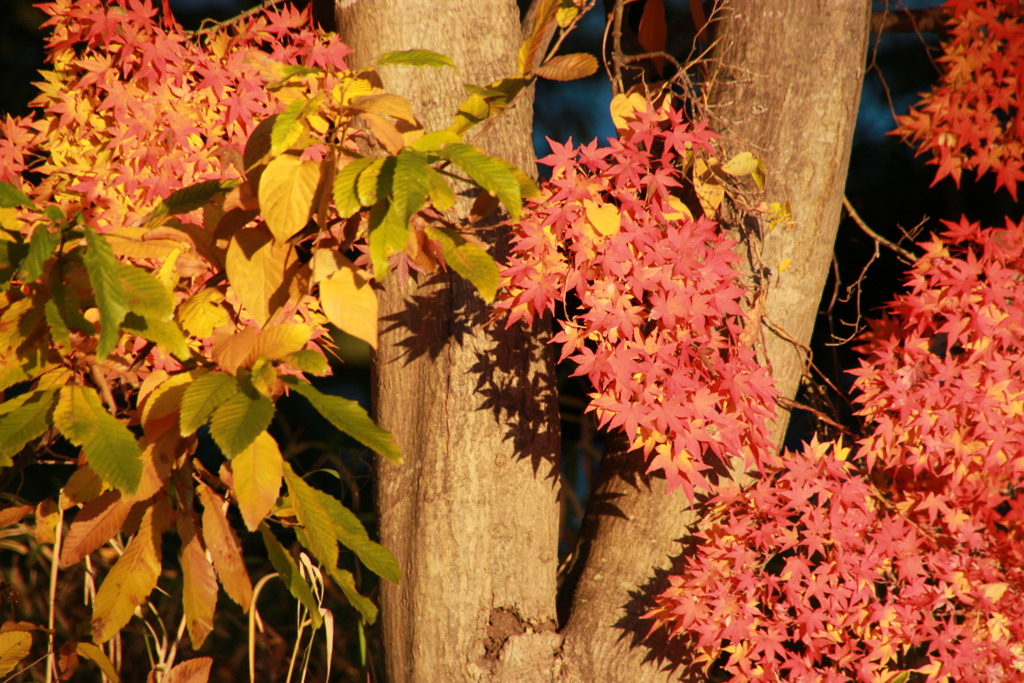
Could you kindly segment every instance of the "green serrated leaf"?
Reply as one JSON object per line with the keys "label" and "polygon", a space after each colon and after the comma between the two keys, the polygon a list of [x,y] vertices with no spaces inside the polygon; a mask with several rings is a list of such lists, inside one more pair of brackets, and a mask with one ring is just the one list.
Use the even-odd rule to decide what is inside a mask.
{"label": "green serrated leaf", "polygon": [[376,159],[365,157],[352,160],[338,171],[335,176],[333,186],[333,197],[338,214],[343,218],[347,218],[359,211],[362,206],[356,191],[356,182],[362,172],[373,163]]}
{"label": "green serrated leaf", "polygon": [[115,271],[124,299],[129,311],[143,317],[158,321],[169,321],[173,318],[174,298],[170,291],[150,272],[125,263],[117,262],[115,266]]}
{"label": "green serrated leaf", "polygon": [[423,152],[435,152],[448,144],[461,142],[462,138],[450,130],[440,130],[427,133],[413,142],[410,146],[411,149]]}
{"label": "green serrated leaf", "polygon": [[142,455],[137,440],[127,426],[104,409],[97,393],[91,388],[68,384],[62,388],[53,415],[54,424],[68,441],[81,448],[92,471],[118,490],[128,494],[135,493],[142,476]]}
{"label": "green serrated leaf", "polygon": [[82,313],[80,301],[72,288],[65,285],[59,276],[58,269],[54,268],[50,284],[51,300],[56,306],[63,321],[67,326],[69,330],[74,330],[86,334],[91,334],[95,331],[93,326]]}
{"label": "green serrated leaf", "polygon": [[53,255],[57,241],[57,237],[50,233],[47,224],[40,223],[35,226],[31,237],[27,254],[20,264],[21,279],[26,282],[35,282],[41,275],[45,264]]}
{"label": "green serrated leaf", "polygon": [[142,337],[157,344],[158,348],[165,353],[172,354],[180,360],[187,360],[190,356],[190,351],[187,340],[178,325],[172,320],[155,319],[138,315],[130,312],[126,315],[121,327],[125,330]]}
{"label": "green serrated leaf", "polygon": [[407,222],[402,220],[399,212],[393,209],[389,202],[383,201],[375,205],[370,213],[368,223],[368,233],[369,251],[373,268],[374,278],[379,282],[385,279],[389,271],[389,256],[393,253],[404,249],[408,241],[409,226]]}
{"label": "green serrated leaf", "polygon": [[33,202],[22,191],[11,184],[6,182],[0,181],[0,208],[11,208],[21,206],[31,208],[35,208]]}
{"label": "green serrated leaf", "polygon": [[288,501],[303,531],[300,540],[313,554],[324,567],[336,567],[338,559],[338,548],[330,515],[323,505],[317,489],[313,488],[294,472],[287,460],[283,468],[284,478],[289,492]]}
{"label": "green serrated leaf", "polygon": [[[386,175],[384,181],[379,180],[386,161],[390,164],[389,169],[393,168],[394,158],[390,157],[386,159],[382,158],[374,159],[360,173],[356,182],[357,198],[361,206],[372,206],[377,203],[379,197],[385,197],[390,191],[390,174]],[[383,182],[384,188],[378,187]]]}
{"label": "green serrated leaf", "polygon": [[317,602],[309,586],[303,579],[297,565],[292,557],[276,538],[264,521],[259,527],[270,561],[289,591],[305,608],[309,613],[314,628],[319,628],[322,624],[322,616]]}
{"label": "green serrated leaf", "polygon": [[302,136],[303,128],[300,122],[316,107],[316,100],[300,98],[288,104],[284,111],[279,114],[274,122],[271,134],[271,155],[275,156],[288,149]]}
{"label": "green serrated leaf", "polygon": [[[425,205],[428,191],[429,177],[430,168],[425,154],[411,149],[404,149],[396,156],[391,185],[391,199],[392,209],[396,210],[402,222],[407,223],[409,219]],[[403,249],[406,243],[404,240],[397,248]]]}
{"label": "green serrated leaf", "polygon": [[130,309],[127,298],[120,281],[118,267],[119,263],[105,238],[86,226],[85,235],[87,247],[82,257],[94,291],[96,306],[99,312],[100,334],[97,349],[97,360],[104,360],[116,346],[119,336],[119,326]]}
{"label": "green serrated leaf", "polygon": [[266,430],[272,421],[275,410],[274,403],[246,383],[239,382],[239,391],[214,410],[210,423],[210,432],[215,442],[225,456],[230,459],[250,445],[260,433]]}
{"label": "green serrated leaf", "polygon": [[410,49],[410,50],[387,52],[376,59],[376,66],[391,65],[442,67],[446,66],[454,68],[455,64],[451,58],[433,51],[422,49]]}
{"label": "green serrated leaf", "polygon": [[445,260],[452,269],[475,286],[483,299],[488,302],[494,300],[500,280],[500,272],[494,259],[483,249],[465,240],[455,231],[427,227],[425,232],[428,237],[438,242],[442,247]]}
{"label": "green serrated leaf", "polygon": [[334,497],[321,490],[310,487],[319,500],[319,504],[327,515],[331,524],[331,529],[336,539],[355,553],[366,567],[383,578],[397,584],[401,578],[401,571],[395,558],[387,548],[371,540],[363,525],[356,516]]}
{"label": "green serrated leaf", "polygon": [[189,436],[207,421],[216,409],[240,391],[237,379],[230,375],[219,372],[213,372],[202,375],[188,385],[182,397],[179,420],[180,426],[180,432],[182,436]]}
{"label": "green serrated leaf", "polygon": [[461,105],[455,116],[452,124],[447,130],[460,137],[467,131],[488,118],[491,114],[491,106],[484,96],[477,94],[472,94]]}
{"label": "green serrated leaf", "polygon": [[433,205],[440,211],[447,211],[453,207],[455,200],[454,192],[443,175],[433,169],[428,167],[427,172],[427,188],[428,195]]}
{"label": "green serrated leaf", "polygon": [[366,412],[357,402],[339,397],[327,395],[320,392],[307,382],[291,376],[284,376],[280,379],[292,389],[307,399],[318,412],[334,426],[376,452],[386,457],[394,464],[401,464],[402,457],[390,432],[376,425]]}
{"label": "green serrated leaf", "polygon": [[42,390],[25,393],[0,405],[0,455],[14,455],[27,443],[43,434],[52,422],[51,414],[57,394],[55,390]]}
{"label": "green serrated leaf", "polygon": [[439,155],[451,161],[460,168],[480,187],[490,194],[498,198],[504,206],[513,220],[518,220],[521,213],[522,205],[519,182],[506,166],[503,160],[489,156],[469,145],[459,143],[448,145],[439,151]]}
{"label": "green serrated leaf", "polygon": [[326,376],[330,371],[329,363],[326,358],[319,352],[309,349],[304,349],[286,355],[279,359],[280,361],[294,366],[303,372],[317,376]]}
{"label": "green serrated leaf", "polygon": [[57,303],[52,298],[46,300],[44,304],[44,314],[50,333],[51,338],[57,345],[66,350],[70,347],[71,340],[69,328],[62,317]]}
{"label": "green serrated leaf", "polygon": [[372,625],[377,618],[378,610],[373,602],[358,592],[353,574],[349,571],[337,568],[331,568],[329,573],[353,607],[359,611],[366,623]]}

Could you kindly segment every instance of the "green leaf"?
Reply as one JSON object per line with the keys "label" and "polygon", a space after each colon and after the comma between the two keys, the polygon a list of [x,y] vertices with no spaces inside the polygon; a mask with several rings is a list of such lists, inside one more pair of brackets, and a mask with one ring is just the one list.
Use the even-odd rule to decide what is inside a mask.
{"label": "green leaf", "polygon": [[[404,149],[396,156],[391,185],[391,210],[397,211],[400,220],[407,224],[410,218],[425,205],[428,190],[430,170],[425,153],[409,149]],[[389,245],[398,250],[404,249],[407,241],[407,231],[404,240],[399,244]]]}
{"label": "green leaf", "polygon": [[422,49],[410,49],[410,50],[387,52],[376,59],[376,66],[391,65],[423,66],[438,67],[450,66],[454,68],[455,64],[451,58],[433,51]]}
{"label": "green leaf", "polygon": [[19,206],[24,206],[30,208],[36,208],[33,203],[22,191],[11,184],[6,182],[0,181],[0,208],[11,208]]}
{"label": "green leaf", "polygon": [[210,433],[225,457],[230,459],[250,445],[260,433],[267,429],[273,418],[275,408],[273,402],[258,392],[246,382],[239,382],[239,391],[214,410],[210,423]]}
{"label": "green leaf", "polygon": [[137,488],[142,476],[142,455],[135,437],[126,425],[105,410],[96,392],[91,388],[74,385],[67,385],[61,388],[58,402],[53,414],[54,424],[71,443],[82,448],[86,460],[93,472],[122,492],[132,494]]}
{"label": "green leaf", "polygon": [[309,586],[303,579],[297,565],[292,557],[276,538],[265,522],[260,524],[259,528],[271,562],[280,577],[291,593],[308,611],[314,628],[319,628],[322,624],[322,616],[319,610],[319,606]]}
{"label": "green leaf", "polygon": [[271,155],[275,156],[288,149],[299,139],[303,131],[303,127],[300,123],[317,105],[316,100],[300,98],[288,104],[284,111],[276,117],[271,134]]}
{"label": "green leaf", "polygon": [[57,243],[57,236],[50,233],[47,224],[40,223],[35,226],[31,238],[27,255],[21,262],[20,269],[22,280],[26,282],[33,282],[39,279],[42,273],[44,264],[52,257]]}
{"label": "green leaf", "polygon": [[169,321],[173,318],[174,298],[170,291],[151,273],[141,268],[124,263],[115,262],[115,270],[122,293],[129,311],[138,315],[155,320]]}
{"label": "green leaf", "polygon": [[444,176],[432,168],[427,168],[427,177],[428,195],[431,201],[436,208],[441,211],[447,211],[454,205],[455,199],[454,193]]}
{"label": "green leaf", "polygon": [[51,339],[59,346],[66,350],[70,347],[71,342],[70,331],[62,317],[58,306],[52,297],[44,302],[44,314],[50,333]]}
{"label": "green leaf", "polygon": [[208,180],[181,189],[176,191],[162,201],[161,205],[153,214],[176,215],[191,212],[204,206],[217,194],[228,190],[237,185],[237,181],[222,182],[214,180]]}
{"label": "green leaf", "polygon": [[377,203],[378,199],[388,196],[391,191],[391,180],[395,161],[394,157],[374,159],[359,175],[356,185],[358,200],[362,206],[372,206]]}
{"label": "green leaf", "polygon": [[460,168],[480,187],[500,200],[513,220],[518,220],[521,213],[522,203],[519,182],[500,159],[486,155],[470,145],[458,143],[448,145],[438,152],[440,156],[450,160]]}
{"label": "green leaf", "polygon": [[402,220],[399,215],[389,202],[379,202],[370,212],[369,228],[370,258],[374,265],[374,278],[379,282],[383,282],[390,268],[388,257],[395,252],[404,250],[409,243],[409,222]]}
{"label": "green leaf", "polygon": [[337,567],[338,555],[337,540],[333,532],[330,515],[323,505],[317,489],[313,488],[294,472],[290,465],[286,460],[283,470],[284,477],[289,493],[288,501],[302,529],[302,533],[298,535],[300,542],[311,551],[321,564],[327,567]]}
{"label": "green leaf", "polygon": [[373,602],[359,593],[355,584],[355,579],[351,572],[337,568],[329,568],[330,574],[351,604],[359,611],[366,623],[373,625],[377,617],[378,611]]}
{"label": "green leaf", "polygon": [[425,231],[426,235],[440,244],[447,264],[456,272],[474,285],[484,300],[489,302],[494,299],[500,280],[500,274],[497,264],[487,251],[465,240],[454,230],[427,227]]}
{"label": "green leaf", "polygon": [[324,376],[328,374],[330,369],[327,359],[319,352],[309,349],[303,349],[283,356],[279,360],[294,366],[303,372],[317,376]]}
{"label": "green leaf", "polygon": [[172,354],[180,360],[187,360],[190,356],[190,350],[186,338],[177,324],[172,320],[154,319],[129,312],[122,323],[122,329],[142,337],[157,344],[158,348],[165,353]]}
{"label": "green leaf", "polygon": [[371,540],[359,519],[338,500],[325,492],[311,487],[311,489],[319,499],[320,505],[329,517],[333,533],[336,539],[355,553],[366,567],[381,577],[397,584],[401,578],[401,571],[395,558],[387,548]]}
{"label": "green leaf", "polygon": [[347,218],[359,211],[362,205],[356,191],[357,181],[361,173],[376,161],[382,160],[365,157],[352,160],[339,170],[334,179],[333,188],[333,197],[338,214],[343,218]]}
{"label": "green leaf", "polygon": [[[57,308],[63,321],[70,330],[74,330],[86,334],[92,334],[95,329],[82,313],[81,304],[73,288],[65,284],[61,277],[60,268],[54,268],[50,284],[51,299]],[[62,265],[66,262],[62,260],[58,265]]]}
{"label": "green leaf", "polygon": [[342,398],[323,394],[307,382],[291,376],[284,376],[280,379],[292,389],[307,399],[320,414],[339,430],[350,435],[359,442],[387,458],[396,465],[402,463],[402,457],[391,434],[374,423],[367,413],[357,402]]}
{"label": "green leaf", "polygon": [[212,372],[200,376],[187,387],[182,398],[179,421],[180,425],[180,432],[182,436],[189,436],[208,420],[216,408],[223,404],[240,391],[238,383],[235,377],[221,372]]}
{"label": "green leaf", "polygon": [[117,344],[119,326],[130,308],[119,278],[118,262],[111,248],[103,236],[86,226],[85,233],[87,247],[82,258],[95,294],[95,302],[99,312],[100,333],[97,351],[97,360],[104,360]]}
{"label": "green leaf", "polygon": [[435,152],[448,144],[461,142],[461,137],[453,132],[448,130],[440,130],[427,133],[413,142],[410,146],[411,149],[423,152]]}
{"label": "green leaf", "polygon": [[39,390],[23,394],[0,405],[0,455],[14,455],[27,443],[43,434],[52,422],[51,414],[56,398],[56,390]]}
{"label": "green leaf", "polygon": [[469,98],[462,102],[458,111],[455,116],[452,124],[447,130],[457,135],[461,136],[472,127],[485,120],[491,115],[491,106],[484,96],[477,94],[471,94]]}

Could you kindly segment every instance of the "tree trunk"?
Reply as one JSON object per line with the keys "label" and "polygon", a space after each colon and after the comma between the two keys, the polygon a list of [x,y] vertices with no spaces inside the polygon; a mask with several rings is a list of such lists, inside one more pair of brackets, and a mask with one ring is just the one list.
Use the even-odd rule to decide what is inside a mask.
{"label": "tree trunk", "polygon": [[[785,332],[787,339],[765,330],[765,350],[783,396],[794,397],[803,374],[811,335],[828,269],[839,218],[864,67],[870,7],[868,0],[727,0],[718,15],[715,86],[711,94],[717,128],[731,153],[751,149],[764,160],[768,172],[767,198],[791,203],[795,229],[778,228],[764,237],[761,260],[773,273],[766,306],[767,322]],[[665,498],[665,480],[641,477],[644,467],[635,453],[606,459],[582,529],[578,576],[565,635],[564,656],[573,681],[677,681],[682,671],[675,665],[685,653],[671,652],[668,642],[639,644],[650,625],[639,618],[651,605],[650,597],[667,587],[667,574],[699,516],[678,492]],[[783,413],[776,424],[775,435],[780,443],[789,416]],[[792,259],[790,269],[777,275],[782,258]]]}
{"label": "tree trunk", "polygon": [[[392,274],[380,294],[380,338],[375,363],[376,415],[380,424],[394,434],[407,462],[399,468],[381,463],[376,477],[381,541],[396,555],[404,574],[400,585],[383,585],[381,600],[387,677],[392,683],[479,681],[551,681],[560,640],[555,622],[558,523],[558,416],[554,390],[553,357],[545,342],[549,335],[485,325],[487,310],[473,289],[453,273],[401,282]],[[387,51],[424,47],[452,57],[459,70],[385,66],[381,71],[386,89],[409,99],[427,130],[446,128],[466,95],[463,83],[483,85],[515,73],[520,36],[518,8],[513,0],[447,0],[443,2],[404,2],[400,0],[362,0],[337,11],[339,31],[360,65]],[[532,103],[525,97],[475,144],[524,168],[532,169]],[[499,258],[506,239],[492,234]]]}

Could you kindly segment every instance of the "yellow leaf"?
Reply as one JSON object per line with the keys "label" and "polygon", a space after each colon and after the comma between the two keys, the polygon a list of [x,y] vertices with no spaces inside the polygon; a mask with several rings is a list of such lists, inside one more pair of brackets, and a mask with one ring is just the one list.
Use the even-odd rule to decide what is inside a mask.
{"label": "yellow leaf", "polygon": [[0,634],[0,675],[5,675],[12,671],[29,652],[32,644],[31,634],[24,631],[7,631]]}
{"label": "yellow leaf", "polygon": [[253,352],[258,342],[260,332],[250,326],[236,333],[232,332],[215,335],[211,351],[211,355],[224,371],[230,374],[236,374],[239,368],[250,364],[254,358]]}
{"label": "yellow leaf", "polygon": [[275,369],[271,362],[264,357],[260,357],[255,363],[250,376],[250,380],[254,388],[261,394],[269,398],[273,399],[278,383],[278,377]]}
{"label": "yellow leaf", "polygon": [[584,200],[583,203],[587,219],[590,224],[600,236],[606,237],[618,233],[621,227],[621,217],[618,210],[614,205],[608,204],[604,204],[600,205],[590,200]]}
{"label": "yellow leaf", "polygon": [[792,258],[784,258],[779,262],[778,267],[778,272],[782,273],[789,269],[792,263]]}
{"label": "yellow leaf", "polygon": [[762,160],[756,157],[749,151],[745,151],[738,154],[728,161],[721,167],[724,172],[733,176],[739,176],[750,175],[753,179],[760,190],[764,190],[765,174],[765,170]]}
{"label": "yellow leaf", "polygon": [[319,248],[314,253],[311,261],[312,283],[315,284],[328,277],[344,266],[349,261],[334,249],[326,248]]}
{"label": "yellow leaf", "polygon": [[205,484],[199,483],[196,490],[203,505],[202,525],[203,537],[219,578],[228,596],[247,612],[252,600],[252,585],[244,564],[239,541],[226,517],[223,500]]}
{"label": "yellow leaf", "polygon": [[261,333],[251,357],[252,363],[261,356],[271,360],[275,360],[304,348],[311,338],[313,331],[311,326],[299,323],[282,323],[266,329]]}
{"label": "yellow leaf", "polygon": [[214,329],[229,322],[227,311],[220,305],[224,298],[223,294],[215,288],[208,288],[199,291],[181,304],[176,311],[176,318],[180,325],[190,334],[196,337],[202,338],[210,336]]}
{"label": "yellow leaf", "polygon": [[255,531],[274,505],[280,492],[283,470],[283,460],[276,441],[265,431],[259,434],[251,444],[236,455],[231,461],[236,501],[247,528],[251,531]]}
{"label": "yellow leaf", "polygon": [[684,219],[684,218],[693,220],[693,216],[690,210],[682,200],[674,196],[670,196],[667,202],[669,206],[673,211],[663,213],[665,220],[675,221]]}
{"label": "yellow leaf", "polygon": [[368,343],[371,347],[376,348],[377,338],[378,301],[365,273],[359,271],[353,266],[347,265],[319,283],[321,307],[329,321],[343,331]]}
{"label": "yellow leaf", "polygon": [[994,582],[985,584],[982,587],[982,593],[987,599],[993,602],[999,601],[1008,588],[1008,584],[1005,582]]}
{"label": "yellow leaf", "polygon": [[694,188],[704,213],[710,218],[714,218],[725,196],[725,189],[712,170],[707,161],[697,156],[694,163],[693,176]]}
{"label": "yellow leaf", "polygon": [[156,508],[161,504],[166,506],[166,501],[146,508],[138,531],[108,574],[95,597],[93,610],[92,633],[95,642],[102,643],[111,639],[128,623],[137,607],[144,601],[156,586],[161,566],[161,544],[160,539],[163,529],[158,529]]}
{"label": "yellow leaf", "polygon": [[276,241],[283,243],[304,227],[308,221],[313,207],[313,201],[320,178],[320,166],[318,162],[302,160],[299,156],[284,154],[272,160],[263,172],[260,180],[258,194],[262,214]]}
{"label": "yellow leaf", "polygon": [[261,326],[288,300],[288,288],[284,286],[285,272],[296,260],[293,248],[286,242],[275,241],[269,230],[264,225],[255,228],[240,230],[233,236],[227,251],[226,266],[228,280],[242,304],[255,321]]}
{"label": "yellow leaf", "polygon": [[409,102],[404,98],[395,94],[386,93],[380,94],[355,97],[347,104],[352,108],[368,112],[388,115],[396,119],[415,124],[416,120]]}
{"label": "yellow leaf", "polygon": [[79,642],[76,646],[76,653],[80,656],[93,662],[98,666],[106,677],[113,683],[120,683],[120,679],[113,664],[102,650],[98,646],[93,643],[87,642]]}
{"label": "yellow leaf", "polygon": [[610,111],[613,122],[617,131],[621,132],[628,129],[629,120],[633,119],[635,112],[647,110],[647,102],[641,94],[635,92],[628,95],[621,93],[615,95],[610,104]]}
{"label": "yellow leaf", "polygon": [[35,515],[36,519],[35,532],[36,540],[40,543],[51,544],[55,542],[56,534],[56,528],[59,518],[59,510],[55,501],[51,498],[45,498],[36,506]]}

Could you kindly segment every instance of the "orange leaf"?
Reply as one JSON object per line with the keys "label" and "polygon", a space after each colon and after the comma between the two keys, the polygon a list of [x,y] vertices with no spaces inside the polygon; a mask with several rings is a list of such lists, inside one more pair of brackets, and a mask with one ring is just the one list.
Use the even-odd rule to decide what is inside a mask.
{"label": "orange leaf", "polygon": [[[667,27],[664,4],[662,0],[647,0],[640,21],[638,31],[638,40],[646,52],[657,53],[665,51],[667,34]],[[651,59],[660,76],[664,66],[664,57],[657,56]]]}
{"label": "orange leaf", "polygon": [[66,568],[78,562],[103,545],[120,530],[133,504],[123,500],[119,491],[109,490],[107,492],[87,503],[76,516],[64,539],[59,564],[61,568]]}
{"label": "orange leaf", "polygon": [[592,55],[585,53],[575,53],[566,55],[560,55],[552,58],[538,67],[533,71],[539,76],[550,80],[563,81],[569,81],[587,77],[596,72],[598,66],[596,58]]}
{"label": "orange leaf", "polygon": [[183,573],[182,603],[192,646],[195,650],[200,648],[213,627],[213,619],[217,598],[218,586],[213,567],[208,559],[193,518],[194,513],[190,511],[178,513],[177,526],[182,545],[179,557]]}
{"label": "orange leaf", "polygon": [[211,657],[199,657],[184,661],[176,665],[169,670],[162,679],[162,683],[208,683],[210,671],[213,661]]}
{"label": "orange leaf", "polygon": [[287,242],[276,242],[266,226],[261,225],[255,228],[240,230],[232,238],[227,252],[226,267],[229,282],[248,313],[261,327],[288,299],[288,289],[285,285],[285,271],[297,260],[294,251]]}
{"label": "orange leaf", "polygon": [[203,536],[218,576],[228,596],[247,612],[252,599],[252,585],[244,564],[238,539],[225,514],[223,500],[205,484],[199,483],[196,488],[203,507],[202,524]]}
{"label": "orange leaf", "polygon": [[236,500],[244,521],[249,530],[254,531],[270,511],[279,496],[283,472],[282,456],[274,438],[264,431],[259,434],[251,444],[240,452],[231,460]]}

